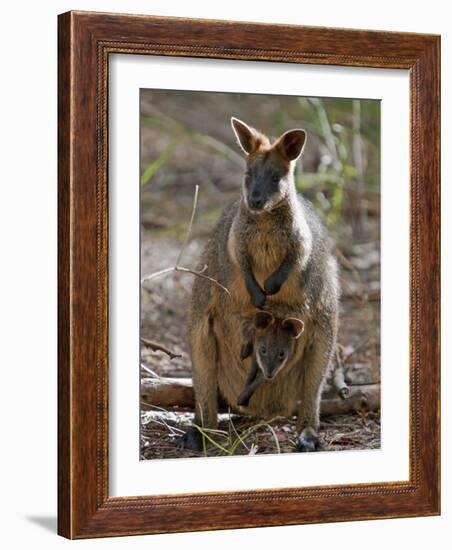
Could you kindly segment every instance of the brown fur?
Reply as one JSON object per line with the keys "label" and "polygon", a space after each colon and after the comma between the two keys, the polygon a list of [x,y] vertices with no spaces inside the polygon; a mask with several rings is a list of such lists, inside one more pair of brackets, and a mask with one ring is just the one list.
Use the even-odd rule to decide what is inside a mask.
{"label": "brown fur", "polygon": [[[298,415],[298,426],[302,450],[314,450],[317,444],[312,435],[318,429],[320,395],[337,335],[338,289],[336,268],[323,227],[309,204],[297,195],[291,179],[283,201],[269,211],[255,215],[249,211],[243,197],[225,209],[203,254],[201,263],[207,265],[207,274],[229,288],[230,296],[204,279],[195,278],[190,313],[190,335],[196,403],[196,422],[210,428],[217,426],[217,392],[233,407],[246,381],[249,365],[240,361],[241,329],[244,319],[251,320],[256,312],[244,282],[243,259],[245,255],[259,286],[276,270],[288,252],[294,256],[294,267],[278,293],[266,297],[265,310],[280,318],[295,317],[303,319],[305,325],[303,335],[297,340],[292,358],[271,384],[264,384],[257,389],[246,410],[247,415],[269,418],[276,415]],[[253,151],[254,159],[269,152],[269,143],[258,136],[255,141],[260,145]],[[269,154],[280,155],[278,140]]]}

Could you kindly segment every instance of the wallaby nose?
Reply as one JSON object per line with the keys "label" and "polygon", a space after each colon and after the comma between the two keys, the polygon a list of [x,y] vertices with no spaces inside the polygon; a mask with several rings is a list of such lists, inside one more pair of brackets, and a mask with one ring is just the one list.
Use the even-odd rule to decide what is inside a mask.
{"label": "wallaby nose", "polygon": [[251,195],[250,200],[250,207],[254,209],[258,209],[262,208],[264,201],[263,202],[263,197],[259,194],[253,192]]}

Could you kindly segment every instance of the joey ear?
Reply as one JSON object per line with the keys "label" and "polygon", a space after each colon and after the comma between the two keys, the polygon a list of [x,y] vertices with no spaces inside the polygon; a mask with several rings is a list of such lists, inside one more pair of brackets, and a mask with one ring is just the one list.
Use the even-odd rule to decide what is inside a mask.
{"label": "joey ear", "polygon": [[292,161],[296,160],[301,154],[303,150],[306,139],[306,132],[302,129],[295,129],[289,131],[285,133],[277,140],[276,145],[282,154],[287,160]]}
{"label": "joey ear", "polygon": [[294,339],[298,339],[304,331],[304,323],[302,320],[295,318],[286,318],[282,323],[282,327],[290,332],[290,333]]}
{"label": "joey ear", "polygon": [[239,144],[243,151],[248,155],[255,151],[258,147],[260,143],[260,134],[254,129],[235,117],[231,117],[231,124],[236,137]]}
{"label": "joey ear", "polygon": [[254,318],[254,324],[255,328],[261,329],[265,329],[269,327],[270,325],[274,323],[274,317],[271,313],[263,311],[257,312]]}

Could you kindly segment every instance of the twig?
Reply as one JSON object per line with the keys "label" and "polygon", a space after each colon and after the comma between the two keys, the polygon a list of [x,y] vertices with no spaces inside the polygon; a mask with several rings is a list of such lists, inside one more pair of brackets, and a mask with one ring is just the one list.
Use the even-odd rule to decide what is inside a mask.
{"label": "twig", "polygon": [[167,423],[163,417],[160,417],[159,419],[151,417],[150,419],[149,417],[149,422],[153,422],[160,425],[165,427],[171,434],[171,435],[176,436],[180,434],[186,433],[182,429],[172,426]]}
{"label": "twig", "polygon": [[196,185],[195,190],[193,202],[192,211],[188,227],[184,243],[180,250],[178,257],[175,264],[176,267],[181,264],[182,257],[185,250],[188,244],[189,239],[191,234],[195,215],[198,201],[199,185]]}
{"label": "twig", "polygon": [[201,270],[195,270],[181,266],[180,264],[184,253],[187,247],[191,234],[195,216],[197,206],[199,189],[199,185],[196,185],[192,211],[185,239],[180,251],[178,257],[174,266],[167,268],[161,270],[146,276],[141,279],[142,286],[146,282],[154,279],[160,276],[173,272],[180,272],[189,273],[193,275],[207,280],[216,285],[224,291],[230,296],[229,290],[215,279],[203,273],[207,270],[208,265],[204,265]]}
{"label": "twig", "polygon": [[281,452],[281,450],[277,434],[276,433],[272,426],[270,424],[266,423],[266,426],[270,431],[273,436],[276,446],[278,454],[282,453]]}
{"label": "twig", "polygon": [[153,352],[161,351],[166,354],[172,359],[182,357],[182,355],[173,352],[164,346],[158,343],[154,342],[151,341],[144,338],[140,338],[140,339],[144,346],[150,348]]}
{"label": "twig", "polygon": [[229,295],[230,295],[229,290],[216,280],[207,275],[204,274],[204,271],[208,268],[206,264],[202,269],[198,271],[176,265],[170,268],[165,269],[145,277],[142,279],[142,283],[156,278],[162,275],[172,272],[179,272],[190,273],[194,275],[205,279],[217,285]]}
{"label": "twig", "polygon": [[333,377],[333,385],[337,392],[340,398],[344,400],[350,396],[350,390],[345,380],[345,376],[343,367],[339,366],[334,372]]}
{"label": "twig", "polygon": [[[237,431],[233,422],[230,412],[229,413],[229,421],[234,433],[235,433],[236,437],[240,438],[240,436]],[[245,441],[242,440],[242,444],[243,444],[247,451],[251,451],[250,450],[246,444]]]}
{"label": "twig", "polygon": [[361,341],[352,351],[345,355],[343,362],[346,363],[348,362],[350,358],[364,347],[370,342],[370,337],[367,337]]}
{"label": "twig", "polygon": [[190,273],[194,275],[207,280],[215,284],[224,291],[230,296],[230,294],[229,290],[215,279],[209,276],[204,274],[205,268],[199,271],[192,270],[184,267],[179,266],[175,266],[175,271],[182,271],[180,272]]}
{"label": "twig", "polygon": [[161,376],[159,375],[154,371],[142,363],[141,363],[140,367],[148,373],[151,374],[152,377],[159,379],[161,379]]}
{"label": "twig", "polygon": [[152,274],[146,276],[142,278],[141,283],[142,284],[147,281],[149,281],[162,275],[175,271],[175,266],[172,267],[163,269]]}
{"label": "twig", "polygon": [[350,396],[350,390],[345,380],[345,373],[344,369],[341,355],[340,350],[338,346],[336,346],[335,355],[336,366],[333,375],[332,379],[332,383],[338,394],[340,398],[344,400]]}

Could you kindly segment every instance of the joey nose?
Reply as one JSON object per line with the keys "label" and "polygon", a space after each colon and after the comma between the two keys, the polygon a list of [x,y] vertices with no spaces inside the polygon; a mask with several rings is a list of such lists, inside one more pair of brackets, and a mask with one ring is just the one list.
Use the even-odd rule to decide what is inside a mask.
{"label": "joey nose", "polygon": [[268,380],[269,380],[273,379],[274,375],[274,371],[272,370],[267,369],[264,375],[264,378]]}

